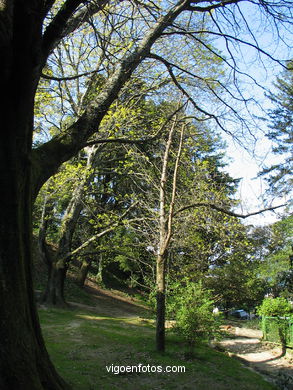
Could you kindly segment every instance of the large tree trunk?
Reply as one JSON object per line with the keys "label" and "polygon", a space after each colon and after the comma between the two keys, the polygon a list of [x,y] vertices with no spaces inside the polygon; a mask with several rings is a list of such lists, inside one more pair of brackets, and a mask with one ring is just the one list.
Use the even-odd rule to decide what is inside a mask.
{"label": "large tree trunk", "polygon": [[20,2],[16,5],[12,0],[0,3],[0,95],[1,99],[0,114],[2,129],[0,147],[0,196],[1,208],[0,233],[0,388],[7,390],[60,390],[69,388],[56,372],[48,356],[41,333],[35,302],[32,278],[32,231],[31,214],[32,210],[31,183],[31,154],[33,119],[33,102],[37,79],[36,60],[39,34],[41,27],[36,20],[33,9],[28,9],[27,2]]}
{"label": "large tree trunk", "polygon": [[[35,302],[32,278],[32,266],[31,187],[30,144],[31,146],[32,107],[27,106],[15,113],[14,108],[18,106],[18,100],[9,106],[6,96],[5,111],[1,113],[1,121],[5,120],[5,132],[2,136],[0,156],[0,200],[2,208],[1,212],[0,229],[0,298],[1,302],[0,311],[0,388],[7,390],[38,390],[42,389],[51,390],[65,389],[69,388],[57,374],[48,356],[41,333]],[[33,99],[30,95],[31,105]]]}
{"label": "large tree trunk", "polygon": [[56,262],[52,262],[48,268],[48,276],[46,288],[42,298],[42,302],[51,305],[61,306],[62,307],[67,305],[65,299],[64,290],[65,278],[66,280],[67,267],[65,266],[61,268],[57,266]]}

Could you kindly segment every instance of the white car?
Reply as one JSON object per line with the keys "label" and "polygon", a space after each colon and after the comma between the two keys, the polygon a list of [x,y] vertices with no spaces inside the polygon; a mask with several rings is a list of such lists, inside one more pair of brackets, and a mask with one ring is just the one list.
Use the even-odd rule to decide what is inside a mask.
{"label": "white car", "polygon": [[238,309],[240,310],[236,310],[230,313],[231,316],[241,319],[249,319],[249,313],[248,313],[244,310],[242,309]]}

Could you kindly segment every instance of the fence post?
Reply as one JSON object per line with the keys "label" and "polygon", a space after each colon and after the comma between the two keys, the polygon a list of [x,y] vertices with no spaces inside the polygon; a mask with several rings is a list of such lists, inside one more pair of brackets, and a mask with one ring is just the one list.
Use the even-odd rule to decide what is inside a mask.
{"label": "fence post", "polygon": [[264,316],[262,316],[262,327],[261,325],[262,329],[263,337],[262,336],[263,340],[267,340],[267,334],[266,321],[266,317]]}

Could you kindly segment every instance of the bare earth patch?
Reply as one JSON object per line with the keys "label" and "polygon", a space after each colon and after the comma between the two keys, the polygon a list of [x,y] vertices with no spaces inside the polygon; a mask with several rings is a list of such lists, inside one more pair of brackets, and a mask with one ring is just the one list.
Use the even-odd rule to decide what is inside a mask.
{"label": "bare earth patch", "polygon": [[91,306],[79,303],[73,302],[69,302],[70,305],[78,308],[82,308],[93,311],[98,315],[115,317],[120,318],[139,316],[146,312],[149,309],[141,304],[138,300],[130,296],[128,296],[118,291],[114,290],[113,291],[104,289],[99,287],[94,283],[87,279],[84,289],[90,294],[93,299],[95,306]]}

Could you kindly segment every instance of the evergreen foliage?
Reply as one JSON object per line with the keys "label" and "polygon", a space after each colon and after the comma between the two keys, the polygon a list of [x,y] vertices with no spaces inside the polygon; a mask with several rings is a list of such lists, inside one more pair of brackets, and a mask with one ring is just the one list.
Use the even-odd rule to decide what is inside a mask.
{"label": "evergreen foliage", "polygon": [[272,140],[274,145],[273,150],[274,153],[282,157],[282,162],[273,165],[263,170],[262,174],[268,175],[268,182],[272,192],[278,194],[291,193],[293,181],[292,175],[293,167],[293,62],[291,61],[287,63],[288,67],[277,79],[275,84],[276,92],[269,95],[271,101],[275,107],[269,111],[270,125],[269,123],[270,130],[267,135],[270,140]]}

